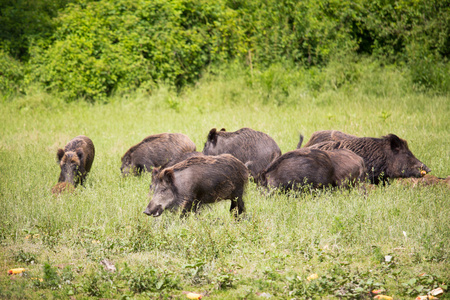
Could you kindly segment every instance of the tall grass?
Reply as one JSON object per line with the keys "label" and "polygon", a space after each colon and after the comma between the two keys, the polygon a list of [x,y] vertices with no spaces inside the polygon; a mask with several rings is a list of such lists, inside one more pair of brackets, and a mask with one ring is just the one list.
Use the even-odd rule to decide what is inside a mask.
{"label": "tall grass", "polygon": [[[407,140],[413,153],[441,178],[450,174],[449,136],[450,120],[449,96],[417,93],[408,87],[408,80],[400,68],[383,68],[370,61],[362,63],[351,62],[323,70],[299,70],[278,65],[264,71],[244,69],[240,66],[210,70],[197,85],[178,94],[163,86],[154,94],[111,98],[109,103],[92,105],[82,101],[66,104],[50,95],[36,91],[1,104],[0,123],[0,240],[1,244],[0,293],[2,298],[66,297],[87,298],[91,297],[116,298],[183,297],[182,290],[204,292],[212,299],[256,298],[258,293],[266,292],[278,298],[365,298],[370,290],[380,287],[388,294],[398,297],[416,296],[449,281],[450,226],[449,189],[445,186],[418,187],[414,188],[395,183],[370,190],[321,191],[316,193],[263,195],[251,181],[245,195],[247,215],[237,222],[228,213],[229,201],[208,206],[199,214],[183,219],[166,211],[160,218],[150,218],[142,213],[148,202],[150,175],[139,178],[121,178],[120,159],[127,149],[148,135],[163,132],[181,132],[187,134],[201,152],[209,129],[225,127],[230,132],[246,126],[265,132],[274,138],[283,152],[295,149],[301,132],[307,139],[315,130],[334,129],[362,136],[378,136],[394,133]],[[85,187],[79,187],[74,194],[51,195],[50,189],[57,181],[60,170],[55,160],[56,150],[80,133],[89,136],[96,147],[96,157]],[[28,275],[12,281],[5,275],[8,268],[25,266]],[[108,274],[98,262],[107,258],[119,268],[116,273]],[[305,277],[317,272],[319,278],[310,282]],[[385,255],[393,256],[393,261],[386,261]],[[43,282],[31,278],[46,278]]]}

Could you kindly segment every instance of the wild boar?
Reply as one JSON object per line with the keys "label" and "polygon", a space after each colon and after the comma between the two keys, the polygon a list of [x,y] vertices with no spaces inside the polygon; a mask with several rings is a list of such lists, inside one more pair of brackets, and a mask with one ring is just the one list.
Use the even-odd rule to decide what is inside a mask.
{"label": "wild boar", "polygon": [[95,152],[94,145],[90,138],[81,135],[74,138],[62,149],[57,149],[57,160],[60,166],[61,170],[58,182],[65,182],[69,183],[75,187],[79,184],[83,185],[87,175],[90,170],[94,160]]}
{"label": "wild boar", "polygon": [[377,184],[381,182],[385,182],[388,178],[397,178],[420,177],[431,171],[428,167],[416,158],[409,149],[406,141],[393,134],[389,134],[381,138],[373,138],[367,137],[344,139],[346,140],[324,142],[313,145],[310,148],[326,150],[341,149],[347,149],[352,151],[363,158],[365,164],[368,172],[368,178],[372,183]]}
{"label": "wild boar", "polygon": [[265,133],[248,128],[243,128],[233,132],[227,132],[223,127],[219,132],[214,127],[209,133],[203,150],[203,154],[208,155],[217,155],[227,153],[233,155],[248,167],[252,176],[256,179],[258,176],[273,160],[281,155],[281,151],[279,147],[271,137]]}
{"label": "wild boar", "polygon": [[335,172],[333,164],[327,152],[317,149],[303,148],[288,152],[275,159],[260,176],[259,181],[262,186],[268,187],[279,188],[283,190],[300,190],[305,186],[309,186],[313,188],[321,188],[331,186],[335,186],[334,176]]}
{"label": "wild boar", "polygon": [[122,163],[121,167],[121,171],[124,176],[132,174],[133,175],[139,175],[145,171],[151,171],[153,167],[158,167],[168,162],[175,157],[183,153],[196,151],[196,145],[186,135],[179,133],[162,133],[149,136],[139,143],[131,147],[124,155],[121,159]]}
{"label": "wild boar", "polygon": [[[304,147],[309,147],[315,144],[316,144],[327,141],[338,141],[346,139],[357,138],[357,136],[347,134],[340,131],[332,130],[325,130],[321,131],[318,131],[314,132],[310,139]],[[303,136],[300,136],[300,141],[298,145],[297,144],[297,148],[298,150],[301,146],[303,140]]]}
{"label": "wild boar", "polygon": [[227,199],[231,200],[230,212],[236,215],[245,212],[243,197],[244,190],[248,179],[248,170],[243,163],[230,154],[223,154],[218,156],[195,156],[187,159],[171,167],[161,170],[155,177],[155,188],[152,199],[143,213],[157,217],[161,215],[164,210],[174,210],[181,209],[183,215],[191,211],[196,212],[201,205],[215,202]]}
{"label": "wild boar", "polygon": [[335,185],[341,187],[345,187],[354,186],[356,183],[365,181],[367,170],[365,166],[364,160],[358,155],[351,151],[347,149],[338,149],[334,150],[326,151],[330,158],[333,164],[334,168],[334,181]]}

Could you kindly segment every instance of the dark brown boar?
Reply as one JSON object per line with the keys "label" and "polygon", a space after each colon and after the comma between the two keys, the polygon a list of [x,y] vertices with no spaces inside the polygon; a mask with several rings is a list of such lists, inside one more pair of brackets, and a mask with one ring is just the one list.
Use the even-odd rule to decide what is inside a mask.
{"label": "dark brown boar", "polygon": [[381,138],[372,138],[368,137],[345,139],[346,140],[324,142],[310,146],[310,148],[326,150],[341,149],[348,149],[352,151],[363,158],[368,172],[368,178],[372,183],[377,184],[383,182],[389,178],[397,178],[420,177],[431,171],[428,167],[416,158],[409,149],[406,141],[393,134],[390,134]]}
{"label": "dark brown boar", "polygon": [[192,152],[196,150],[196,146],[186,135],[179,133],[162,133],[149,136],[139,143],[130,148],[124,155],[121,160],[122,162],[121,171],[124,176],[131,174],[134,175],[139,175],[145,171],[151,171],[153,167],[158,167],[168,162],[180,154],[188,152]]}
{"label": "dark brown boar", "polygon": [[334,182],[337,186],[341,187],[345,187],[354,186],[356,183],[365,181],[367,170],[365,166],[364,160],[360,156],[349,150],[345,149],[338,149],[334,150],[327,151],[327,152],[333,164],[334,168]]}
{"label": "dark brown boar", "polygon": [[305,186],[309,186],[313,188],[321,188],[335,185],[334,176],[334,166],[327,152],[317,149],[303,148],[288,152],[275,159],[260,176],[259,180],[261,185],[267,187],[279,188],[283,190],[297,190],[301,189]]}
{"label": "dark brown boar", "polygon": [[240,214],[245,211],[243,196],[244,189],[248,179],[248,170],[243,163],[231,155],[227,154],[216,156],[195,156],[187,159],[173,166],[160,171],[155,178],[155,188],[152,199],[143,213],[157,217],[161,215],[164,210],[174,210],[181,209],[183,215],[190,211],[196,211],[201,205],[227,199],[232,200],[230,210],[235,214]]}
{"label": "dark brown boar", "polygon": [[[304,147],[309,147],[316,144],[328,141],[337,141],[354,138],[357,138],[357,136],[347,134],[340,131],[332,130],[325,130],[321,131],[317,131],[313,133],[310,139],[306,144]],[[303,139],[303,135],[302,137],[301,135],[299,145],[298,143],[297,148],[298,150],[301,146]]]}
{"label": "dark brown boar", "polygon": [[256,179],[258,176],[273,160],[281,155],[281,150],[273,139],[265,133],[248,128],[243,128],[233,132],[228,132],[223,129],[219,132],[214,127],[209,133],[203,151],[204,155],[217,155],[227,153],[233,155],[247,166],[252,176]]}
{"label": "dark brown boar", "polygon": [[95,154],[95,150],[92,140],[85,136],[81,135],[71,140],[63,149],[58,149],[57,154],[57,160],[60,166],[61,170],[58,182],[67,182],[76,187],[79,183],[83,185],[86,177],[91,168]]}

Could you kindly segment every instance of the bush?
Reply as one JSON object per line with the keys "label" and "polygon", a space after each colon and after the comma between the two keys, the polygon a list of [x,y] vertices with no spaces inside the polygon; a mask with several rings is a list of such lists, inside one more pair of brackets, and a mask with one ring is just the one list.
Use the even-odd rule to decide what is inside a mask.
{"label": "bush", "polygon": [[32,63],[38,67],[34,77],[41,81],[48,89],[60,92],[68,99],[83,97],[92,100],[103,99],[115,92],[125,92],[139,88],[151,91],[156,83],[166,81],[178,88],[197,79],[204,66],[210,62],[212,53],[223,53],[231,47],[225,42],[233,28],[233,24],[227,22],[228,10],[217,4],[207,4],[200,1],[148,1],[115,0],[94,2],[85,4],[70,5],[59,20],[59,26],[53,38],[54,42],[46,49],[36,47]]}
{"label": "bush", "polygon": [[[209,66],[226,64],[234,60],[244,62],[252,69],[269,70],[261,82],[271,82],[272,65],[292,65],[309,68],[313,78],[310,85],[315,90],[320,89],[326,76],[333,76],[332,88],[338,88],[348,82],[358,81],[348,66],[337,67],[336,62],[332,67],[338,74],[325,74],[317,69],[326,66],[339,56],[345,57],[354,53],[364,56],[371,55],[385,64],[410,63],[413,82],[422,89],[436,89],[445,92],[447,74],[433,70],[434,66],[447,68],[445,60],[450,55],[450,0],[421,2],[410,0],[343,1],[333,0],[322,1],[312,0],[301,1],[221,0],[212,2],[201,0],[102,0],[96,1],[38,0],[36,9],[40,11],[50,7],[44,26],[36,31],[27,31],[15,39],[12,31],[0,39],[0,44],[7,52],[16,54],[19,43],[30,55],[30,79],[40,82],[47,90],[54,91],[67,100],[82,98],[92,101],[104,100],[114,93],[127,93],[134,90],[152,92],[158,84],[163,83],[179,90],[188,84],[195,83]],[[9,7],[1,12],[11,21],[14,14]],[[10,82],[0,86],[1,90],[11,90]],[[281,98],[288,93],[285,85],[280,92]],[[63,8],[57,18],[49,18]],[[421,45],[421,50],[416,53],[416,45]],[[26,60],[29,54],[19,56]]]}
{"label": "bush", "polygon": [[439,54],[433,54],[432,52],[428,51],[421,45],[411,45],[408,49],[410,53],[409,70],[411,80],[415,88],[420,91],[424,90],[428,90],[438,94],[445,94],[450,92],[450,65],[446,59],[442,59]]}
{"label": "bush", "polygon": [[23,61],[27,61],[29,57],[29,48],[33,40],[38,39],[48,39],[51,35],[55,28],[54,19],[57,15],[59,10],[72,0],[36,0],[32,1],[14,0],[4,0],[0,2],[0,24],[2,24],[2,30],[0,30],[0,48],[5,50],[16,59]]}
{"label": "bush", "polygon": [[84,97],[93,101],[105,98],[115,92],[127,92],[138,88],[150,91],[160,82],[166,82],[178,88],[197,80],[206,66],[212,63],[221,64],[235,58],[246,58],[250,64],[268,66],[277,61],[301,62],[309,65],[324,64],[333,52],[355,48],[355,43],[351,39],[346,14],[351,11],[349,2],[334,1],[322,6],[313,1],[302,3],[287,1],[281,4],[277,0],[264,3],[259,1],[241,2],[218,1],[210,3],[198,0],[148,1],[114,0],[75,4],[70,5],[58,19],[58,27],[49,46],[45,44],[38,45],[33,49],[31,62],[36,69],[32,76],[44,84],[48,89],[57,91],[69,100]]}
{"label": "bush", "polygon": [[161,274],[156,270],[152,268],[147,267],[142,270],[136,271],[132,273],[124,275],[130,278],[128,281],[130,290],[134,293],[153,292],[160,292],[166,289],[174,289],[178,288],[177,280],[174,280],[165,274]]}
{"label": "bush", "polygon": [[8,98],[16,94],[22,90],[22,86],[24,77],[24,68],[22,64],[10,56],[6,53],[0,49],[0,90],[1,94],[4,98]]}

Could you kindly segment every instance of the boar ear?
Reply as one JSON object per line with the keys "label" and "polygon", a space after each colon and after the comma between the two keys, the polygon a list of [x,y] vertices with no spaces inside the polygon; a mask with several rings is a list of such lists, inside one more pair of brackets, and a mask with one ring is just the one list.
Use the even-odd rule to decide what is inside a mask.
{"label": "boar ear", "polygon": [[173,169],[165,169],[163,172],[163,177],[168,183],[172,184],[174,181],[174,174]]}
{"label": "boar ear", "polygon": [[216,128],[212,128],[214,129],[211,129],[208,135],[207,139],[208,141],[213,143],[215,144],[217,140],[217,132]]}
{"label": "boar ear", "polygon": [[59,164],[61,160],[65,153],[63,149],[62,150],[61,148],[57,150],[57,161]]}
{"label": "boar ear", "polygon": [[398,151],[405,147],[405,145],[404,141],[399,138],[399,137],[394,134],[390,134],[385,137],[389,140],[391,148],[394,151]]}
{"label": "boar ear", "polygon": [[219,131],[227,131],[225,130],[227,129],[223,128]]}

